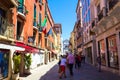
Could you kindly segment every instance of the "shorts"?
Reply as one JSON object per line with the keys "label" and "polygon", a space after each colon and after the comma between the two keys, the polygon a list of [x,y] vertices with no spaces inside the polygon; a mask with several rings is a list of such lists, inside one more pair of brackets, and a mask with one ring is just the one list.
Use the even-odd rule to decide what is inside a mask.
{"label": "shorts", "polygon": [[61,71],[65,72],[65,66],[64,65],[60,65]]}

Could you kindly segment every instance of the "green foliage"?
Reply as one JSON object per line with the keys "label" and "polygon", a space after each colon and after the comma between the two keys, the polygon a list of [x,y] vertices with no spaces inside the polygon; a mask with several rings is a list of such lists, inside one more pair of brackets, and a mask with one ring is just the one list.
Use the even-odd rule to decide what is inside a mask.
{"label": "green foliage", "polygon": [[25,12],[27,15],[29,11],[27,10]]}
{"label": "green foliage", "polygon": [[19,72],[20,60],[20,55],[15,55],[13,56],[14,68],[14,72],[15,74]]}
{"label": "green foliage", "polygon": [[30,68],[32,61],[31,54],[25,54],[25,58],[24,59],[25,63],[25,67],[27,67],[27,69],[31,69]]}

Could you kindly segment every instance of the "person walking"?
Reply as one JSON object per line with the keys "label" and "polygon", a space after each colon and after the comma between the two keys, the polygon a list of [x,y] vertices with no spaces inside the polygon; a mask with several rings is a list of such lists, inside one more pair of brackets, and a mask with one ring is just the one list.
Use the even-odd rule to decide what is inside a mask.
{"label": "person walking", "polygon": [[100,54],[97,58],[98,67],[98,71],[101,72],[101,59]]}
{"label": "person walking", "polygon": [[81,65],[81,58],[80,54],[77,54],[75,58],[75,69],[80,69]]}
{"label": "person walking", "polygon": [[66,78],[66,71],[65,73],[66,67],[66,61],[67,63],[66,57],[67,56],[63,55],[60,62],[60,71],[61,69],[59,77],[61,80],[64,75],[64,78]]}
{"label": "person walking", "polygon": [[73,76],[73,71],[74,59],[74,54],[73,56],[72,52],[70,52],[67,57],[67,62],[69,70],[71,76]]}
{"label": "person walking", "polygon": [[77,54],[74,55],[75,59],[75,69],[77,69]]}

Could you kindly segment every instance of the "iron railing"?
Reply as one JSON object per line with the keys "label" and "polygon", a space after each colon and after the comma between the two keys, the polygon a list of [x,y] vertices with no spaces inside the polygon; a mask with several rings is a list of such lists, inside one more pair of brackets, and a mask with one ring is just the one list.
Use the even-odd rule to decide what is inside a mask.
{"label": "iron railing", "polygon": [[18,41],[22,41],[23,42],[24,41],[24,37],[20,35],[17,35],[17,39]]}
{"label": "iron railing", "polygon": [[18,13],[19,12],[25,15],[29,12],[25,9],[27,8],[22,4],[19,3],[18,9]]}

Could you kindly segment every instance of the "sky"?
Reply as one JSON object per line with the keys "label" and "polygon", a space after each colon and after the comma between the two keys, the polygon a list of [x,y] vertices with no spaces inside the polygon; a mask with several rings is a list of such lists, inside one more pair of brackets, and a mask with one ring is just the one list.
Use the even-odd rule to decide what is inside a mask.
{"label": "sky", "polygon": [[70,35],[73,30],[75,24],[76,18],[76,13],[77,1],[79,0],[48,0],[48,4],[52,17],[54,21],[54,23],[60,23],[62,26],[62,36],[63,40],[71,38],[70,37]]}

